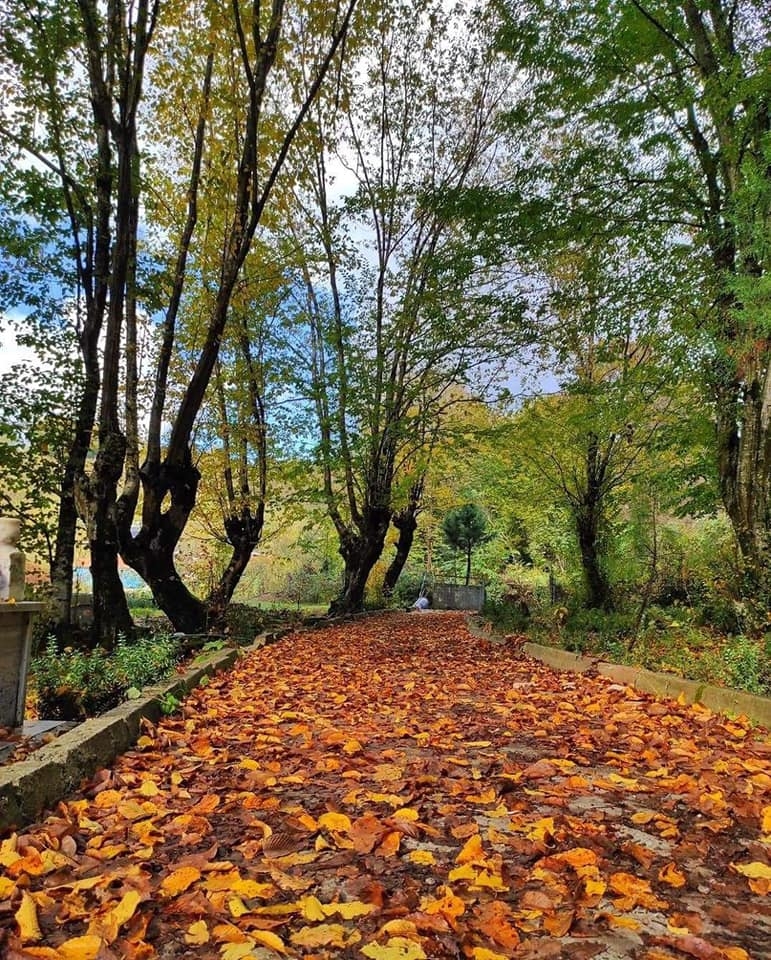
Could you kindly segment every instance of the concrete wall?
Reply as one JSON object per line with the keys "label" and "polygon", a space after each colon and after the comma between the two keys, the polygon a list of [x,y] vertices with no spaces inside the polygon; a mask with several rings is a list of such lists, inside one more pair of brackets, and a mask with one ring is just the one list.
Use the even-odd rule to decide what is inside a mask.
{"label": "concrete wall", "polygon": [[480,585],[459,585],[443,583],[436,583],[431,590],[433,598],[432,608],[436,609],[459,610],[467,610],[480,611],[485,602],[485,587]]}

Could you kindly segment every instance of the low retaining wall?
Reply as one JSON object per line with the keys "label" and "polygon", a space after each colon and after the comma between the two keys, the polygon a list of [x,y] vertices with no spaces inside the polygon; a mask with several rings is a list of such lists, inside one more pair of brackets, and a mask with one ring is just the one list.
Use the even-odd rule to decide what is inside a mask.
{"label": "low retaining wall", "polygon": [[248,646],[217,651],[201,658],[182,676],[163,684],[144,688],[140,698],[125,702],[98,717],[89,719],[32,753],[29,759],[0,767],[0,831],[20,827],[37,819],[43,812],[77,789],[83,781],[92,777],[97,770],[110,765],[118,755],[130,749],[139,737],[142,718],[157,724],[162,714],[161,703],[168,694],[182,700],[204,678],[232,667],[241,652],[247,654],[278,640],[297,629],[310,629],[338,624],[367,615],[358,614],[347,617],[332,618],[322,617],[310,619],[303,624],[260,635]]}
{"label": "low retaining wall", "polygon": [[478,585],[461,585],[441,583],[435,583],[431,590],[433,602],[431,606],[435,609],[480,611],[485,601],[485,587]]}
{"label": "low retaining wall", "polygon": [[572,652],[528,642],[523,645],[523,651],[528,655],[558,670],[568,670],[579,673],[594,671],[617,682],[626,684],[642,692],[675,699],[682,697],[686,703],[698,703],[717,713],[744,715],[754,722],[771,729],[771,699],[727,688],[713,686],[667,674],[658,673],[642,668],[614,664],[583,656]]}

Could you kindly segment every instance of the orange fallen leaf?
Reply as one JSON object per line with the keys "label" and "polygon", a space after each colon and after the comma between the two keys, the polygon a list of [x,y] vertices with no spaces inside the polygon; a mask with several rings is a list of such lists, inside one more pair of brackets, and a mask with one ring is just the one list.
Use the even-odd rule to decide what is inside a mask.
{"label": "orange fallen leaf", "polygon": [[183,866],[174,871],[162,880],[161,887],[161,892],[168,897],[175,897],[186,890],[201,877],[201,871],[195,867],[189,866]]}
{"label": "orange fallen leaf", "polygon": [[663,882],[668,884],[673,887],[678,888],[684,886],[687,881],[686,876],[679,870],[674,862],[669,862],[658,872],[658,879]]}
{"label": "orange fallen leaf", "polygon": [[477,832],[469,838],[455,859],[457,863],[461,864],[470,863],[477,863],[485,860],[481,837]]}

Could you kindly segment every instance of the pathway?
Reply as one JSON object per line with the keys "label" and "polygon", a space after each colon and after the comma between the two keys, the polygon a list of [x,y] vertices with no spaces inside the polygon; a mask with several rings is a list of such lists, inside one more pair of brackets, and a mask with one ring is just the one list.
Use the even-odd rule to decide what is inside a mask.
{"label": "pathway", "polygon": [[515,644],[495,644],[468,635],[462,615],[412,612],[294,635],[249,657],[185,701],[183,712],[148,730],[134,749],[42,824],[0,842],[0,956],[9,960],[150,960],[276,958],[383,960],[539,958],[674,960],[759,960],[771,956],[771,748],[767,733],[699,709],[655,700],[604,679],[555,673],[520,654]]}

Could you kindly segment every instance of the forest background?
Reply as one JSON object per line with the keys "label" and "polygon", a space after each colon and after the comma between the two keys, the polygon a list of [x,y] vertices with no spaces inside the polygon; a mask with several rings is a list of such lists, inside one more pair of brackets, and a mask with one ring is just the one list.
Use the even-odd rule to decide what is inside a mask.
{"label": "forest background", "polygon": [[[178,0],[15,2],[0,3],[0,305],[3,325],[32,356],[1,376],[0,507],[23,522],[23,546],[38,563],[49,612],[44,628],[64,642],[109,648],[136,635],[136,610],[151,603],[183,634],[223,631],[237,604],[322,604],[337,613],[410,601],[434,579],[465,578],[465,559],[444,534],[451,511],[472,503],[485,517],[473,554],[473,574],[487,586],[489,616],[506,628],[539,632],[572,645],[768,691],[771,593],[771,288],[771,12],[758,0],[450,3],[286,0],[216,5]],[[81,567],[88,567],[94,619],[85,633],[74,628],[72,610]]]}

